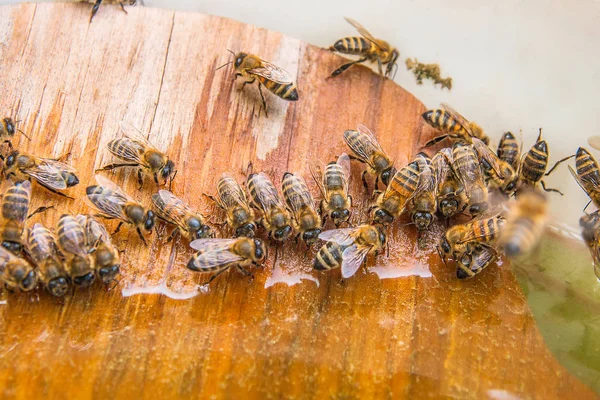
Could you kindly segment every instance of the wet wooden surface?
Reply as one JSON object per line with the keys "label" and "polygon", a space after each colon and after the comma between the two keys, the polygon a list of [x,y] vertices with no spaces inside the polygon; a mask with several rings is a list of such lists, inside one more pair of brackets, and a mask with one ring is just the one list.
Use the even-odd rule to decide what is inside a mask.
{"label": "wet wooden surface", "polygon": [[[110,292],[99,286],[67,296],[63,304],[44,293],[5,296],[0,309],[0,389],[3,398],[140,398],[196,397],[267,398],[366,398],[374,396],[392,398],[594,398],[592,392],[560,366],[545,346],[522,293],[508,266],[490,267],[471,282],[457,282],[454,270],[441,264],[433,248],[417,250],[412,226],[394,227],[389,252],[343,283],[338,271],[320,274],[311,271],[311,261],[303,246],[289,243],[277,251],[272,247],[264,269],[258,269],[252,282],[233,271],[220,276],[208,290],[200,285],[208,279],[182,268],[190,254],[185,243],[163,244],[169,231],[160,226],[148,249],[142,246],[135,233],[124,230],[114,238],[124,252],[124,269],[119,286]],[[240,178],[248,162],[272,175],[278,185],[285,170],[308,174],[308,163],[316,158],[326,162],[344,150],[342,131],[365,122],[400,165],[433,133],[421,123],[422,104],[403,89],[363,68],[356,68],[334,80],[323,79],[343,61],[328,52],[272,32],[222,18],[137,7],[124,12],[106,5],[89,25],[89,4],[43,4],[0,7],[0,112],[14,117],[33,140],[17,138],[15,145],[43,157],[69,153],[83,183],[70,191],[76,201],[65,201],[35,187],[33,206],[56,204],[58,209],[33,220],[53,224],[63,211],[88,211],[82,200],[86,184],[93,182],[93,170],[112,159],[101,149],[118,134],[119,121],[126,121],[149,133],[152,141],[168,152],[180,168],[172,190],[219,221],[222,217],[200,194],[213,192],[218,175],[228,169]],[[229,59],[225,49],[252,51],[290,71],[298,80],[300,100],[292,104],[268,95],[269,119],[258,115],[258,95],[254,86],[240,93],[229,69],[214,70]],[[133,170],[118,172],[112,177],[145,203],[156,188],[149,182],[138,191]],[[351,186],[358,208],[354,213],[355,223],[366,218],[361,210],[370,202],[356,177]],[[433,244],[442,230],[437,226],[426,239]],[[353,164],[353,176],[359,177],[362,167]]]}

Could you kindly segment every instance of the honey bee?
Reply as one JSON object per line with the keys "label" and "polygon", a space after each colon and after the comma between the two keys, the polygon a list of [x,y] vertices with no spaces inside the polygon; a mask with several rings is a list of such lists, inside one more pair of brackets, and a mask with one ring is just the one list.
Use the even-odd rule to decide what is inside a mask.
{"label": "honey bee", "polygon": [[444,148],[435,154],[431,162],[433,171],[437,185],[437,207],[440,212],[445,218],[449,218],[463,211],[467,203],[467,199],[464,193],[464,188],[455,175],[450,162],[452,159],[452,150],[449,148]]}
{"label": "honey bee", "polygon": [[297,237],[301,235],[305,243],[309,246],[316,241],[321,231],[321,221],[315,209],[313,199],[304,180],[301,176],[286,172],[283,177],[282,182],[282,192],[288,209],[292,216],[292,223],[294,228],[298,233]]}
{"label": "honey bee", "polygon": [[427,230],[433,220],[433,216],[437,210],[436,193],[436,183],[434,174],[431,165],[431,161],[425,153],[418,153],[415,161],[418,166],[419,171],[418,184],[411,198],[411,203],[409,206],[411,210],[411,219],[419,231]]}
{"label": "honey bee", "polygon": [[145,208],[142,204],[125,193],[120,187],[104,176],[96,175],[95,177],[98,185],[88,186],[86,190],[88,204],[99,212],[101,216],[107,219],[116,219],[120,221],[117,228],[114,233],[115,235],[125,222],[134,226],[143,243],[147,245],[146,241],[142,233],[142,228],[149,232],[151,231],[155,223],[155,215],[153,211]]}
{"label": "honey bee", "polygon": [[132,6],[136,4],[138,0],[127,0],[123,1],[119,0],[74,0],[80,2],[94,3],[91,13],[90,18],[90,24],[93,18],[96,14],[102,3],[108,3],[119,4],[124,12],[127,13],[124,6],[126,4]]}
{"label": "honey bee", "polygon": [[[13,149],[12,140],[17,130],[15,121],[9,117],[4,117],[0,122],[0,140],[7,144],[10,149]],[[29,140],[30,138],[26,135],[20,129],[19,132]]]}
{"label": "honey bee", "polygon": [[489,139],[485,134],[480,126],[473,122],[470,122],[448,104],[442,103],[442,109],[437,109],[429,110],[422,114],[423,119],[431,126],[445,133],[428,141],[423,147],[429,147],[447,138],[456,139],[466,143],[471,143],[471,138],[476,137],[486,144],[489,144]]}
{"label": "honey bee", "polygon": [[341,267],[341,273],[343,278],[349,278],[354,275],[369,254],[373,254],[377,255],[378,251],[384,247],[386,242],[386,236],[382,228],[371,225],[361,225],[355,228],[336,229],[323,232],[318,237],[327,242],[318,252],[314,261],[313,267],[317,270],[328,270]]}
{"label": "honey bee", "polygon": [[470,214],[474,216],[482,213],[488,209],[488,192],[483,177],[478,158],[472,146],[461,142],[458,142],[453,145],[451,164],[455,174],[464,188],[466,196],[468,200],[468,210]]}
{"label": "honey bee", "polygon": [[[346,21],[356,28],[363,37],[346,37],[339,40],[329,48],[330,51],[344,54],[361,56],[358,60],[345,63],[331,73],[331,77],[337,76],[355,64],[362,63],[366,61],[373,62],[377,62],[380,75],[393,79],[394,68],[397,68],[397,60],[399,56],[399,51],[384,40],[377,39],[365,28],[359,23],[351,18],[345,17]],[[383,65],[386,65],[385,76],[383,70]]]}
{"label": "honey bee", "polygon": [[46,288],[53,296],[60,297],[64,296],[70,287],[70,280],[65,268],[58,249],[57,240],[53,232],[41,224],[37,223],[28,231],[26,243],[27,252],[38,268],[38,274],[39,278]]}
{"label": "honey bee", "polygon": [[518,174],[509,163],[502,160],[483,142],[476,138],[472,138],[472,145],[487,179],[491,181],[493,187],[497,188],[500,192],[510,196],[513,194],[517,187],[519,176]]}
{"label": "honey bee", "polygon": [[106,285],[116,281],[116,277],[120,271],[120,255],[119,251],[113,244],[111,238],[103,224],[92,216],[79,214],[75,217],[78,223],[83,227],[85,234],[85,242],[87,251],[93,258],[95,272],[98,278]]}
{"label": "honey bee", "polygon": [[417,162],[412,162],[395,173],[385,191],[379,194],[376,203],[372,208],[373,218],[373,224],[389,225],[398,217],[402,214],[406,207],[406,205],[412,197],[418,185],[419,175],[419,168]]}
{"label": "honey bee", "polygon": [[344,140],[349,147],[356,156],[350,156],[351,159],[354,159],[366,164],[367,168],[362,174],[362,181],[364,186],[368,191],[368,187],[365,176],[368,173],[376,176],[375,189],[376,191],[380,180],[387,186],[390,180],[396,172],[389,156],[385,153],[375,137],[369,129],[362,124],[357,127],[357,130],[346,130],[344,133]]}
{"label": "honey bee", "polygon": [[446,231],[440,245],[444,261],[447,256],[451,256],[457,261],[468,249],[467,245],[471,243],[476,242],[489,245],[495,243],[499,236],[505,224],[505,220],[501,217],[495,217],[485,218],[468,222],[468,223],[453,226]]}
{"label": "honey bee", "polygon": [[254,276],[244,268],[252,264],[259,265],[263,263],[267,256],[267,250],[264,244],[260,239],[241,237],[240,238],[230,239],[213,238],[211,239],[197,239],[191,242],[190,246],[198,251],[190,260],[187,265],[188,269],[198,272],[213,272],[214,274],[207,283],[208,284],[218,276],[230,267],[235,266],[246,276]]}
{"label": "honey bee", "polygon": [[502,231],[499,241],[500,246],[504,249],[505,254],[510,257],[515,257],[527,254],[538,244],[545,228],[548,217],[548,206],[546,196],[540,191],[534,189],[530,189],[521,192],[516,202],[511,203],[506,219],[506,223]]}
{"label": "honey bee", "polygon": [[336,162],[331,162],[325,166],[325,172],[323,173],[320,166],[316,165],[311,165],[311,173],[321,192],[322,198],[320,204],[320,208],[323,219],[322,224],[324,225],[328,216],[332,219],[337,228],[342,222],[348,222],[350,217],[350,208],[353,200],[349,194],[350,164],[350,160],[347,154],[343,153]]}
{"label": "honey bee", "polygon": [[593,261],[595,274],[600,280],[600,210],[593,213],[584,215],[580,220],[580,225],[582,228],[582,235],[590,251]]}
{"label": "honey bee", "polygon": [[152,201],[155,208],[157,217],[177,227],[169,237],[168,242],[174,238],[177,233],[185,237],[190,241],[201,238],[215,237],[211,227],[205,223],[205,218],[200,214],[191,209],[190,207],[168,190],[161,190],[152,196]]}
{"label": "honey bee", "polygon": [[37,157],[14,150],[5,158],[4,163],[3,172],[6,177],[14,181],[20,181],[33,179],[46,189],[58,195],[72,199],[73,198],[58,191],[78,185],[79,181],[74,168],[64,163],[57,160]]}
{"label": "honey bee", "polygon": [[23,259],[17,256],[0,246],[0,279],[9,291],[14,291],[18,289],[25,292],[33,290],[37,286],[38,278],[33,266]]}
{"label": "honey bee", "polygon": [[152,176],[156,184],[159,185],[159,175],[163,180],[164,185],[176,175],[175,164],[165,154],[158,150],[135,128],[129,124],[121,123],[121,128],[125,136],[113,140],[108,143],[107,148],[111,154],[126,162],[109,164],[96,171],[110,171],[117,168],[126,167],[137,167],[137,178],[141,188],[143,184],[143,175]]}
{"label": "honey bee", "polygon": [[[576,170],[569,166],[569,170],[579,185],[597,207],[600,207],[600,171],[598,167],[598,164],[595,159],[585,148],[579,147],[576,153]],[[585,210],[589,204],[583,209]]]}
{"label": "honey bee", "polygon": [[255,215],[247,200],[245,193],[242,188],[235,179],[228,173],[223,173],[217,184],[218,198],[206,195],[227,213],[227,222],[234,232],[236,236],[254,237],[256,228]]}
{"label": "honey bee", "polygon": [[510,132],[506,132],[502,137],[499,143],[497,151],[497,155],[499,159],[507,163],[516,171],[518,170],[520,162],[520,147],[514,135]]}
{"label": "honey bee", "polygon": [[228,50],[234,56],[235,60],[229,62],[218,68],[219,69],[228,65],[234,62],[235,73],[235,77],[244,77],[243,89],[247,84],[251,84],[258,80],[258,88],[265,114],[268,116],[266,102],[262,90],[263,85],[270,91],[277,96],[288,101],[296,101],[299,99],[297,88],[290,73],[275,65],[262,59],[255,55],[242,52],[236,54]]}
{"label": "honey bee", "polygon": [[57,228],[58,243],[60,248],[66,259],[66,269],[74,285],[82,288],[87,287],[92,285],[95,279],[93,260],[88,253],[86,245],[86,238],[84,229],[79,223],[73,215],[63,214],[58,221]]}
{"label": "honey bee", "polygon": [[522,186],[527,186],[536,187],[537,184],[540,183],[544,191],[551,192],[556,192],[562,195],[562,192],[556,189],[550,188],[546,188],[544,181],[542,179],[545,174],[548,163],[549,156],[549,152],[547,144],[545,140],[542,140],[542,132],[540,128],[538,137],[533,147],[526,153],[522,157],[519,170],[519,181]]}
{"label": "honey bee", "polygon": [[461,255],[457,261],[457,279],[467,279],[472,277],[479,273],[497,259],[498,254],[496,250],[492,247],[479,242],[472,242],[467,247],[468,249]]}
{"label": "honey bee", "polygon": [[260,221],[264,227],[268,232],[269,237],[273,237],[276,241],[284,241],[292,234],[291,218],[278,193],[274,185],[268,176],[262,173],[254,173],[249,175],[246,182],[250,195],[251,205],[262,213]]}

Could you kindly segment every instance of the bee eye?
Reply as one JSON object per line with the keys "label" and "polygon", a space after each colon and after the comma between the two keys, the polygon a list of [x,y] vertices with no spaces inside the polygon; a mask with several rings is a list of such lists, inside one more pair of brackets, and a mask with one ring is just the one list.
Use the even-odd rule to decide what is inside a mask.
{"label": "bee eye", "polygon": [[35,275],[35,271],[30,271],[29,273],[22,282],[22,286],[24,290],[29,290],[33,289],[33,288],[37,282],[36,276]]}
{"label": "bee eye", "polygon": [[441,245],[442,248],[445,253],[449,253],[451,250],[449,243],[445,240],[444,240]]}

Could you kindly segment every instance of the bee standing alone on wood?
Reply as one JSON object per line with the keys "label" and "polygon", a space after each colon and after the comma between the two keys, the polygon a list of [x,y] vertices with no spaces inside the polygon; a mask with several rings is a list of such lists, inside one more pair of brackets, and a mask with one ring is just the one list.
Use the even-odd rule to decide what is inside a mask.
{"label": "bee standing alone on wood", "polygon": [[[350,18],[345,17],[346,21],[356,28],[363,37],[346,37],[339,40],[332,45],[329,49],[330,51],[337,52],[344,54],[361,56],[358,60],[352,61],[344,64],[331,73],[331,77],[337,76],[348,69],[353,65],[367,61],[373,62],[377,62],[379,74],[388,78],[393,78],[394,71],[394,67],[397,67],[397,60],[399,56],[399,51],[384,40],[376,39],[369,31],[356,21]],[[386,65],[385,75],[383,69],[383,65]]]}
{"label": "bee standing alone on wood", "polygon": [[442,103],[442,109],[437,109],[429,110],[422,114],[423,119],[431,126],[445,133],[432,139],[426,143],[423,147],[429,147],[447,138],[459,140],[467,143],[471,143],[471,137],[475,137],[483,141],[486,145],[489,144],[489,139],[478,124],[469,121],[447,104]]}
{"label": "bee standing alone on wood", "polygon": [[124,161],[124,163],[115,163],[106,165],[96,171],[109,171],[117,168],[126,167],[138,167],[137,174],[138,182],[141,188],[143,184],[143,175],[152,176],[156,184],[159,185],[159,175],[165,185],[169,179],[172,181],[176,175],[175,164],[162,152],[158,150],[134,127],[127,123],[121,123],[121,129],[125,136],[113,140],[108,143],[107,148],[110,153]]}
{"label": "bee standing alone on wood", "polygon": [[341,273],[343,278],[348,278],[354,275],[369,254],[373,254],[377,255],[378,251],[384,247],[386,242],[386,236],[382,228],[371,225],[362,225],[355,228],[338,229],[326,231],[320,234],[318,238],[327,242],[318,252],[314,261],[313,267],[317,270],[328,270],[341,267]]}
{"label": "bee standing alone on wood", "polygon": [[262,173],[253,173],[249,175],[246,182],[250,195],[251,205],[262,213],[260,221],[264,227],[268,232],[268,235],[278,241],[284,241],[292,234],[291,217],[282,202],[276,188],[268,176]]}
{"label": "bee standing alone on wood", "polygon": [[324,174],[320,165],[311,165],[310,169],[311,173],[321,192],[322,198],[320,205],[320,211],[323,219],[322,224],[324,225],[328,216],[332,219],[337,228],[342,222],[348,222],[350,217],[350,208],[352,204],[352,199],[349,193],[350,165],[350,160],[347,154],[343,153],[336,162],[330,162],[324,169]]}
{"label": "bee standing alone on wood", "polygon": [[519,181],[521,186],[525,186],[536,187],[539,182],[545,192],[555,192],[562,195],[564,194],[557,189],[547,188],[542,178],[550,174],[554,170],[554,166],[548,173],[545,173],[548,165],[549,157],[549,151],[548,146],[545,140],[542,140],[542,130],[540,128],[538,137],[533,147],[526,153],[522,157],[519,170]]}
{"label": "bee standing alone on wood", "polygon": [[254,211],[249,204],[245,192],[235,179],[227,172],[223,173],[217,184],[217,197],[205,195],[214,202],[222,209],[224,210],[227,216],[226,221],[234,232],[236,236],[254,237],[256,228],[255,217]]}
{"label": "bee standing alone on wood", "polygon": [[268,116],[266,102],[262,90],[263,85],[270,91],[277,96],[288,101],[296,101],[299,99],[297,88],[290,73],[275,65],[262,59],[255,55],[242,52],[236,54],[228,50],[234,57],[234,61],[230,61],[217,69],[225,67],[233,62],[235,70],[235,77],[244,77],[244,82],[242,86],[242,90],[247,84],[251,84],[258,80],[258,88],[264,110],[266,116]]}
{"label": "bee standing alone on wood", "polygon": [[28,233],[26,243],[27,252],[38,268],[38,274],[39,278],[45,287],[53,296],[60,297],[64,296],[70,286],[70,279],[66,271],[58,249],[57,240],[53,232],[39,223],[36,223]]}
{"label": "bee standing alone on wood", "polygon": [[214,233],[211,228],[205,222],[205,218],[200,214],[191,209],[190,207],[168,190],[161,190],[152,196],[152,201],[156,211],[157,217],[176,227],[170,236],[168,242],[172,240],[177,233],[185,237],[190,241],[201,238],[213,237]]}

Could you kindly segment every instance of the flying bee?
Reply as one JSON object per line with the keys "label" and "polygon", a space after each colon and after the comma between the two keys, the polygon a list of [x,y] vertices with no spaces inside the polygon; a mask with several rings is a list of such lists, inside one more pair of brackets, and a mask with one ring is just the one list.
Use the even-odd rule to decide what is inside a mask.
{"label": "flying bee", "polygon": [[253,173],[248,176],[246,184],[250,195],[251,205],[262,213],[260,221],[264,227],[268,232],[269,237],[273,237],[276,241],[284,241],[292,234],[292,224],[290,215],[286,209],[274,185],[268,176],[262,173]]}
{"label": "flying bee", "polygon": [[399,170],[395,173],[385,191],[379,194],[375,205],[371,207],[373,215],[373,224],[389,225],[398,217],[402,214],[406,207],[407,203],[411,200],[418,185],[419,177],[419,168],[417,162],[412,162]]}
{"label": "flying bee", "polygon": [[146,241],[142,233],[142,228],[150,233],[155,223],[155,215],[153,211],[148,209],[139,202],[128,195],[117,185],[107,178],[100,175],[95,176],[98,185],[88,186],[86,190],[88,204],[93,208],[99,212],[101,216],[107,219],[116,219],[120,221],[117,228],[114,233],[115,235],[125,222],[134,226],[143,243],[147,245]]}
{"label": "flying bee", "polygon": [[228,50],[234,56],[235,60],[229,62],[218,68],[219,69],[228,65],[234,62],[235,73],[235,77],[243,77],[244,81],[242,89],[248,84],[252,84],[258,79],[258,88],[265,113],[268,117],[266,103],[262,90],[263,85],[270,91],[277,96],[288,101],[296,101],[299,99],[297,88],[290,73],[275,65],[262,59],[255,55],[242,52],[234,53]]}
{"label": "flying bee", "polygon": [[79,181],[74,168],[58,160],[37,157],[14,150],[5,158],[4,163],[3,172],[6,177],[14,181],[20,181],[33,179],[46,189],[58,195],[72,199],[72,198],[59,191],[78,185]]}
{"label": "flying bee", "polygon": [[59,219],[56,230],[58,239],[59,246],[66,259],[66,269],[74,285],[83,288],[92,285],[95,279],[93,260],[88,253],[86,245],[86,237],[84,229],[73,215],[63,214]]}
{"label": "flying bee", "polygon": [[452,168],[450,160],[452,160],[452,150],[449,148],[444,148],[434,155],[431,163],[437,186],[437,207],[440,212],[445,218],[449,218],[463,211],[467,203],[467,199],[464,193],[464,188],[460,182],[456,177]]}
{"label": "flying bee", "polygon": [[106,285],[108,285],[115,281],[120,271],[120,255],[119,251],[114,245],[111,238],[103,224],[92,216],[79,214],[75,218],[79,224],[83,227],[85,234],[86,251],[93,257],[95,273],[100,280]]}
{"label": "flying bee", "polygon": [[259,265],[263,263],[267,256],[267,249],[261,240],[253,238],[239,237],[241,238],[229,239],[214,238],[212,239],[197,239],[191,242],[190,246],[198,251],[190,260],[187,265],[188,269],[198,272],[213,272],[214,274],[207,283],[208,284],[218,276],[230,267],[234,266],[246,276],[254,276],[244,268],[252,264]]}
{"label": "flying bee", "polygon": [[453,144],[451,164],[455,174],[463,186],[468,200],[468,212],[473,216],[478,215],[484,212],[488,209],[488,192],[479,163],[476,153],[472,146],[461,142]]}
{"label": "flying bee", "polygon": [[317,212],[316,212],[313,199],[304,180],[301,176],[287,172],[283,175],[282,184],[282,190],[284,199],[289,210],[292,216],[292,224],[294,228],[298,233],[297,237],[301,235],[307,246],[311,246],[317,239],[321,231],[322,224]]}
{"label": "flying bee", "polygon": [[366,164],[367,168],[362,174],[362,181],[364,186],[368,191],[368,186],[365,177],[367,173],[376,176],[375,189],[376,191],[380,180],[387,186],[394,175],[396,171],[390,158],[384,151],[372,132],[365,126],[361,124],[357,128],[357,130],[346,130],[344,133],[344,140],[349,147],[356,156],[350,156],[351,159],[354,159]]}
{"label": "flying bee", "polygon": [[226,212],[227,216],[226,220],[228,224],[235,233],[236,236],[254,237],[256,228],[255,215],[253,210],[247,200],[245,192],[235,179],[228,173],[223,173],[218,182],[217,189],[218,194],[216,198],[212,196],[207,196]]}
{"label": "flying bee", "polygon": [[467,247],[468,249],[461,255],[457,261],[457,279],[467,279],[472,277],[479,273],[497,259],[498,252],[491,246],[478,242],[471,242]]}
{"label": "flying bee", "polygon": [[484,244],[494,244],[498,238],[505,224],[505,220],[501,217],[490,217],[471,221],[467,223],[453,226],[446,231],[440,245],[442,253],[441,255],[445,262],[446,256],[452,256],[456,261],[464,253],[468,251],[467,244],[474,242],[478,242]]}
{"label": "flying bee", "polygon": [[337,228],[343,222],[348,222],[350,217],[350,208],[352,204],[352,199],[349,194],[350,164],[350,160],[347,154],[343,153],[336,162],[331,162],[325,166],[324,174],[319,165],[311,165],[310,169],[311,173],[321,192],[322,198],[320,204],[320,208],[323,219],[322,224],[324,225],[328,216],[332,219]]}
{"label": "flying bee", "polygon": [[[20,255],[23,245],[24,224],[28,217],[31,195],[31,182],[27,180],[21,182],[13,183],[7,188],[2,198],[1,206],[3,219],[0,223],[0,237],[2,246],[17,255]],[[47,209],[47,207],[40,207],[29,216],[32,216]]]}
{"label": "flying bee", "polygon": [[91,13],[90,18],[91,23],[94,16],[95,16],[100,7],[102,3],[106,3],[119,4],[124,12],[127,13],[124,6],[126,4],[132,6],[136,4],[138,0],[127,0],[123,1],[119,0],[74,0],[80,2],[94,3]]}
{"label": "flying bee", "polygon": [[535,144],[529,151],[522,156],[519,171],[519,181],[522,186],[527,186],[536,187],[537,184],[540,183],[544,191],[551,192],[556,192],[562,195],[562,194],[559,190],[551,188],[546,188],[545,183],[542,179],[545,174],[548,165],[549,153],[548,146],[545,140],[542,140],[542,131],[540,127],[539,134]]}
{"label": "flying bee", "polygon": [[435,177],[431,165],[431,159],[424,153],[419,153],[415,159],[419,170],[418,184],[412,196],[410,205],[411,215],[411,219],[419,231],[427,230],[432,222],[437,208],[436,197],[436,193],[437,187]]}
{"label": "flying bee", "polygon": [[180,199],[168,190],[161,190],[152,196],[152,201],[155,208],[157,217],[177,227],[172,233],[168,241],[172,240],[177,233],[185,237],[190,241],[201,238],[215,237],[211,227],[205,223],[205,218],[200,214],[192,209]]}
{"label": "flying bee", "polygon": [[53,296],[60,297],[64,296],[70,287],[70,278],[66,271],[58,249],[57,240],[53,232],[41,224],[37,223],[28,231],[26,243],[27,252],[37,267],[39,278],[46,288]]}
{"label": "flying bee", "polygon": [[423,147],[429,147],[447,138],[459,140],[466,143],[471,143],[471,138],[476,137],[486,144],[489,144],[489,139],[485,134],[480,126],[473,122],[470,122],[448,104],[442,103],[442,109],[437,109],[429,110],[422,114],[423,119],[431,126],[445,133],[432,139],[426,143]]}
{"label": "flying bee", "polygon": [[506,223],[500,236],[499,243],[504,250],[505,254],[510,257],[515,257],[527,254],[538,244],[545,228],[548,217],[548,205],[546,197],[542,192],[534,189],[531,189],[520,192],[517,201],[510,204],[508,213],[506,217]]}
{"label": "flying bee", "polygon": [[[331,77],[337,76],[348,69],[353,65],[367,61],[372,62],[377,62],[380,75],[393,80],[394,68],[397,68],[397,60],[399,56],[399,51],[384,40],[377,39],[365,28],[359,23],[351,18],[345,17],[346,21],[356,28],[363,37],[346,37],[339,40],[329,48],[330,51],[344,54],[361,56],[358,60],[345,63],[331,73]],[[386,65],[385,76],[383,70],[383,65]]]}
{"label": "flying bee", "polygon": [[520,162],[520,147],[514,135],[510,132],[506,132],[502,137],[499,143],[497,151],[497,155],[499,159],[507,163],[516,171],[518,170]]}
{"label": "flying bee", "polygon": [[0,246],[0,279],[9,291],[14,291],[18,289],[25,292],[33,290],[37,286],[38,278],[33,266],[23,259],[17,256]]}
{"label": "flying bee", "polygon": [[152,176],[156,184],[159,185],[159,177],[162,179],[164,184],[173,179],[176,174],[175,163],[162,152],[156,149],[136,128],[129,124],[121,123],[121,129],[125,136],[113,140],[108,143],[107,148],[111,154],[126,162],[109,164],[96,171],[109,171],[117,168],[126,167],[137,167],[137,178],[141,188],[143,184],[143,175]]}
{"label": "flying bee", "polygon": [[317,270],[328,270],[341,267],[341,273],[343,278],[349,278],[354,275],[369,254],[373,254],[377,255],[378,251],[384,247],[386,242],[386,236],[382,228],[371,225],[361,225],[355,228],[348,228],[331,230],[323,232],[318,237],[327,242],[318,252],[314,261],[313,267]]}

